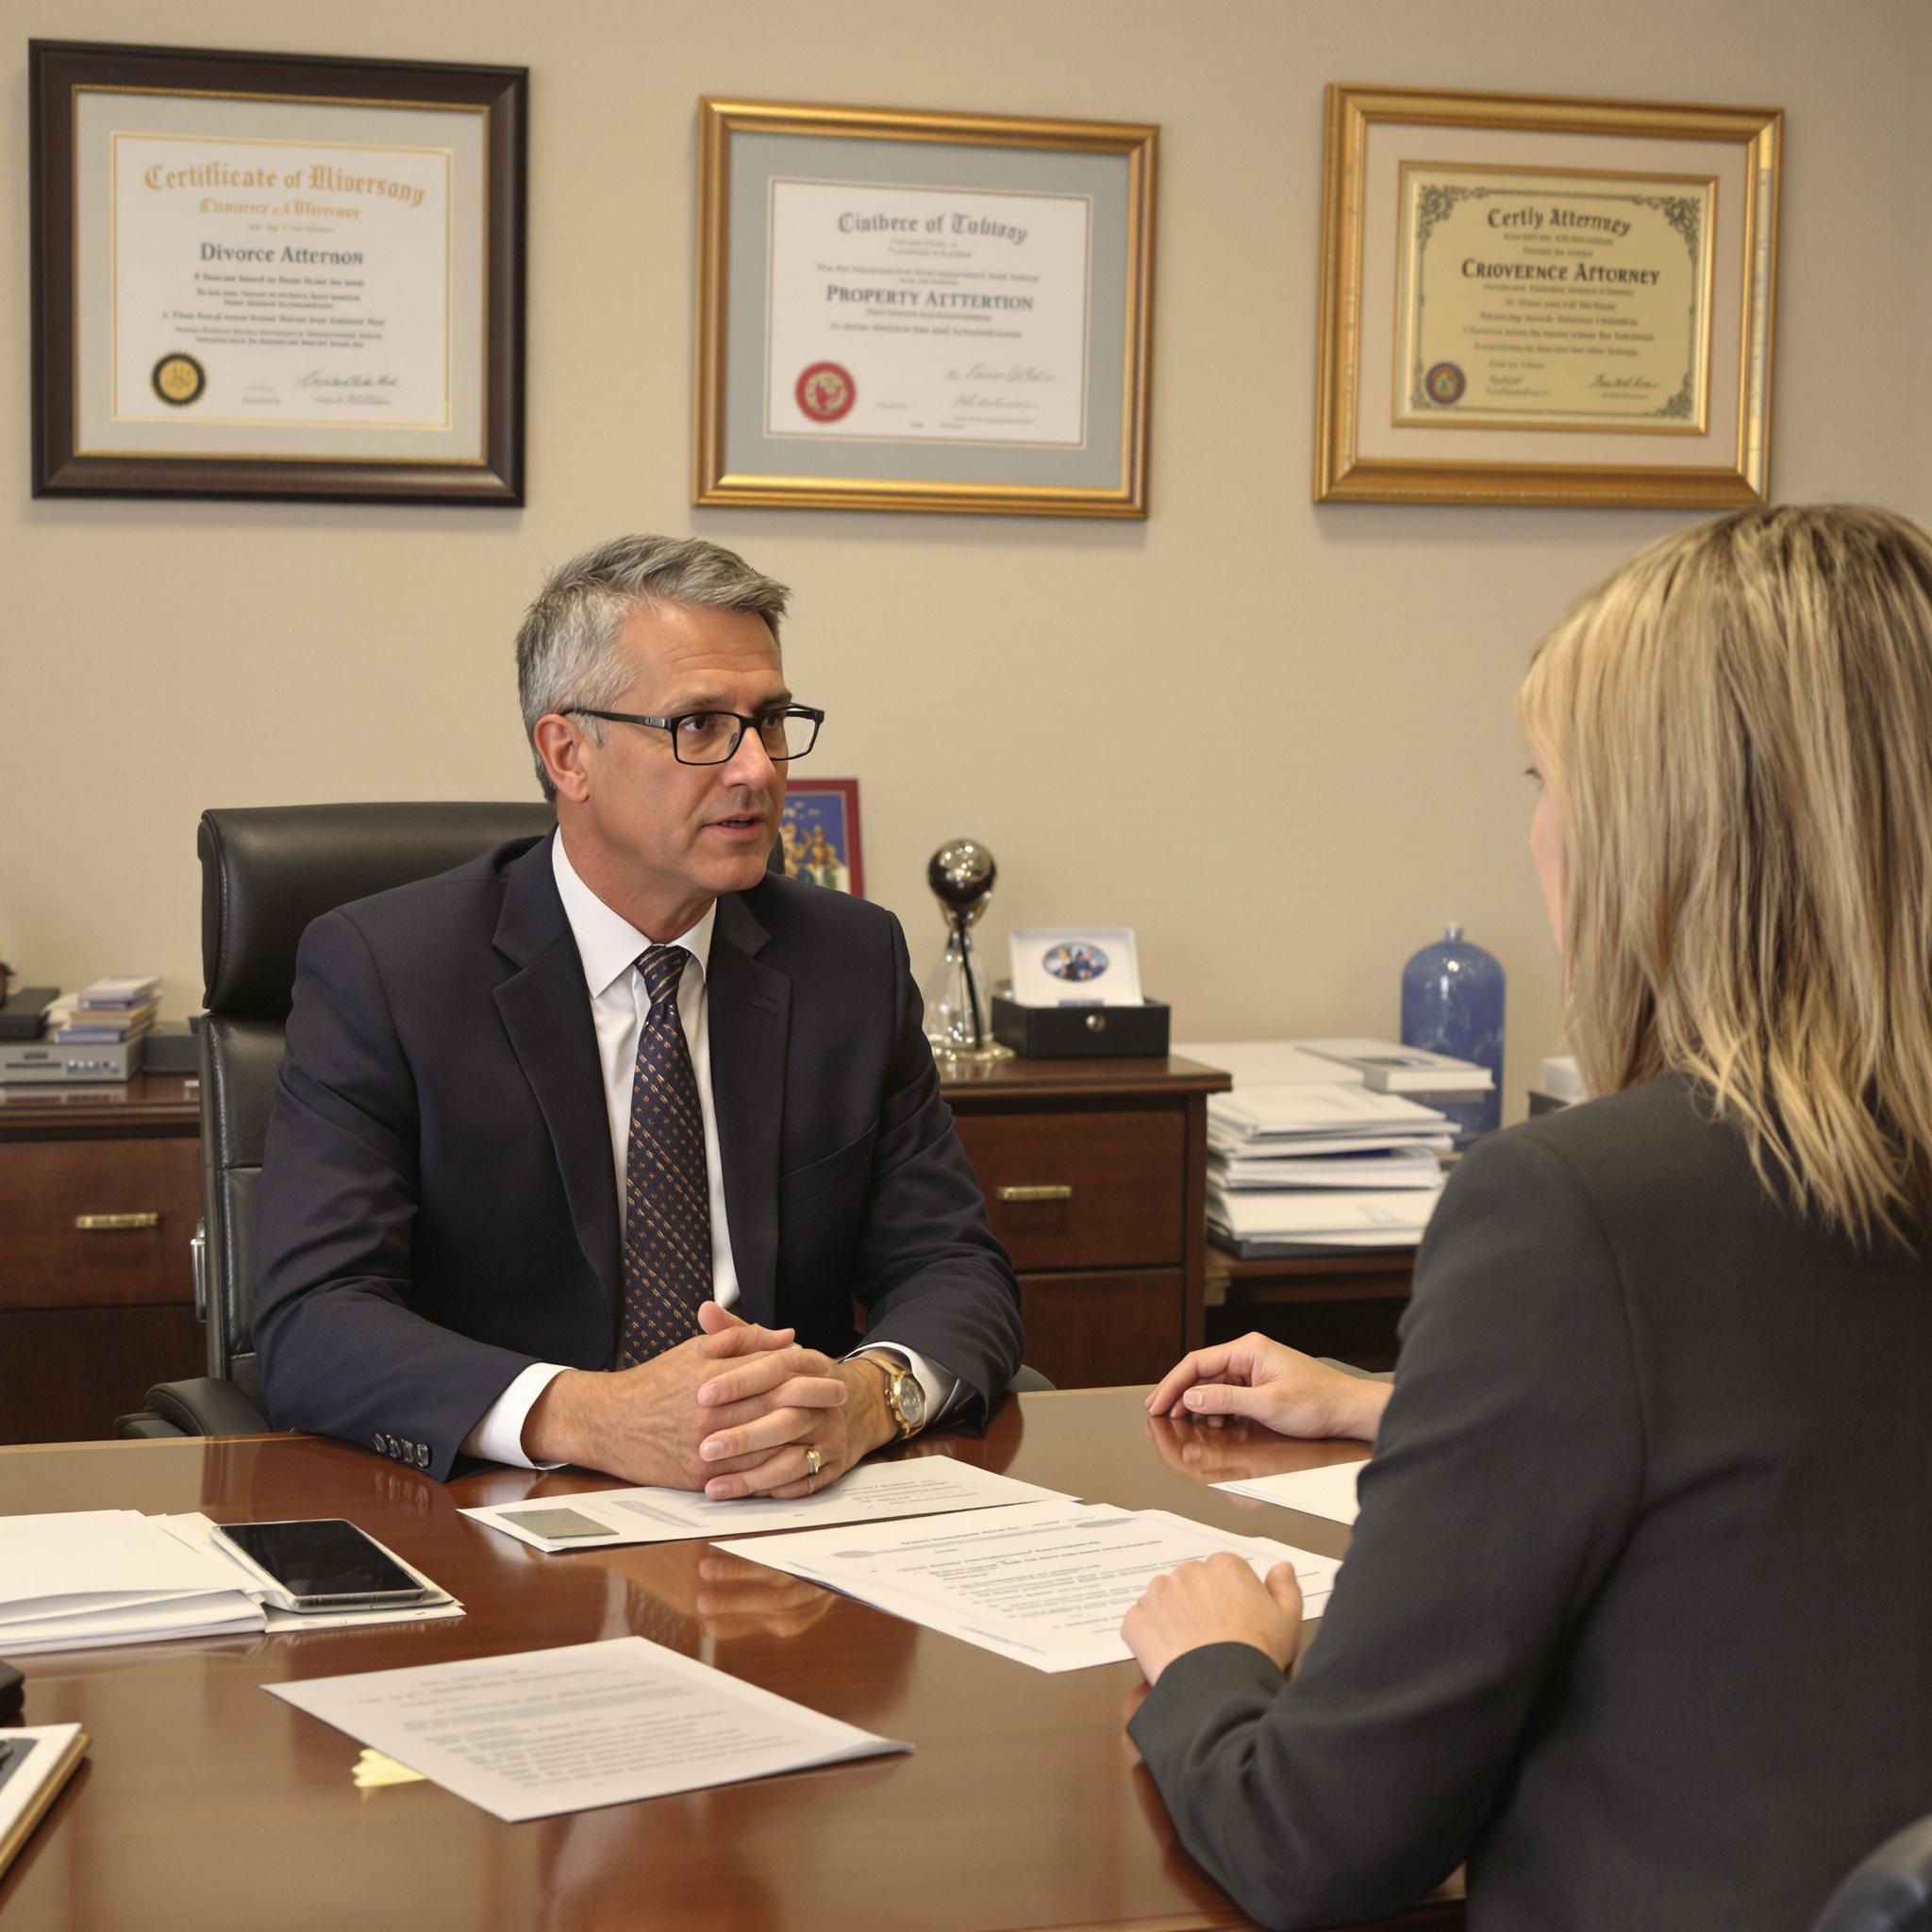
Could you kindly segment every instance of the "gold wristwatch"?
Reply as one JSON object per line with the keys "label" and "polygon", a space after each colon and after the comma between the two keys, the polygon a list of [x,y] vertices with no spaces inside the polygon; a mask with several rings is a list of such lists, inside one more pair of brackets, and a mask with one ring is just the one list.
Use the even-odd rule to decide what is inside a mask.
{"label": "gold wristwatch", "polygon": [[919,1431],[926,1422],[924,1391],[912,1371],[895,1358],[874,1352],[863,1352],[859,1357],[878,1367],[886,1376],[886,1400],[899,1441],[908,1439]]}

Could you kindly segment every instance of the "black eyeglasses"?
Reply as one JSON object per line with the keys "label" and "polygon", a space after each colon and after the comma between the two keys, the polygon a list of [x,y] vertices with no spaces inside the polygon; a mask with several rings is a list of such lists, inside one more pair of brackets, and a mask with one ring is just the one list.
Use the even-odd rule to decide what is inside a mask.
{"label": "black eyeglasses", "polygon": [[751,716],[712,709],[671,716],[653,716],[575,707],[564,708],[573,714],[668,731],[675,759],[689,765],[725,764],[736,755],[746,728],[755,729],[767,758],[777,763],[801,758],[810,752],[825,714],[821,708],[791,705]]}

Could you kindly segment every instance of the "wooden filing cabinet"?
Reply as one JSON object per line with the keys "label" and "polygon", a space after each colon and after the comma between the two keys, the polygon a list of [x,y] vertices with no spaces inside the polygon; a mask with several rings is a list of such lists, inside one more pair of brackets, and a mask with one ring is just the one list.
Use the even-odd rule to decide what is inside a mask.
{"label": "wooden filing cabinet", "polygon": [[0,1088],[0,1443],[110,1437],[115,1417],[138,1407],[152,1383],[205,1372],[205,1334],[195,1316],[190,1243],[200,1213],[198,1118],[191,1084],[181,1076],[145,1075],[119,1088]]}
{"label": "wooden filing cabinet", "polygon": [[[1206,1095],[1228,1087],[1227,1075],[1177,1058],[1144,1060],[1011,1060],[947,1075],[943,1086],[993,1219],[1021,1275],[1029,1363],[1063,1388],[1152,1381],[1204,1338]],[[191,1086],[180,1077],[145,1075],[120,1089],[0,1089],[0,1443],[104,1438],[155,1382],[205,1373],[205,1334],[193,1312],[190,1241],[200,1212],[198,1116]]]}
{"label": "wooden filing cabinet", "polygon": [[942,1072],[942,1089],[989,1205],[994,1230],[1010,1253],[1022,1285],[1027,1362],[1062,1389],[1154,1381],[1204,1338],[1206,1099],[1230,1085],[1227,1074],[1177,1058],[1153,1059],[1014,1059]]}

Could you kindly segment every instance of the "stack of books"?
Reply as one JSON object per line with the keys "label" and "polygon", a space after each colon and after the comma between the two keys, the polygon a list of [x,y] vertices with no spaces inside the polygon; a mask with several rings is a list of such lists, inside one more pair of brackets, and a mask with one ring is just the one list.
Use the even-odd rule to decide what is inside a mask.
{"label": "stack of books", "polygon": [[[1208,1098],[1208,1223],[1210,1241],[1244,1258],[1400,1248],[1418,1243],[1443,1185],[1441,1158],[1453,1148],[1453,1123],[1440,1109],[1370,1083],[1377,1068],[1454,1080],[1444,1097],[1481,1092],[1488,1070],[1376,1041],[1211,1043],[1179,1046],[1175,1052],[1231,1072],[1234,1091]],[[1439,1064],[1388,1068],[1407,1057]],[[1367,1050],[1343,1056],[1332,1050],[1343,1046]]]}
{"label": "stack of books", "polygon": [[1495,1087],[1491,1069],[1475,1062],[1427,1050],[1368,1038],[1342,1038],[1307,1041],[1299,1044],[1310,1055],[1338,1063],[1358,1074],[1362,1084],[1374,1091],[1402,1094],[1438,1103],[1479,1100]]}
{"label": "stack of books", "polygon": [[103,978],[85,988],[58,1016],[55,1033],[56,1044],[120,1044],[138,1039],[152,1029],[158,1015],[159,976]]}

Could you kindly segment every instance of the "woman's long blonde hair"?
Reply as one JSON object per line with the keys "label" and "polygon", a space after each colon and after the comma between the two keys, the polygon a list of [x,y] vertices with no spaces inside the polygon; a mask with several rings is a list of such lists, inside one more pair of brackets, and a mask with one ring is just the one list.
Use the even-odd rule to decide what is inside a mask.
{"label": "woman's long blonde hair", "polygon": [[1582,600],[1541,644],[1519,696],[1519,717],[1552,795],[1567,855],[1563,913],[1568,1033],[1591,1092],[1607,1093],[1671,1069],[1697,1077],[1744,1133],[1761,1178],[1862,1246],[1889,1239],[1917,1248],[1932,1229],[1932,539],[1907,520],[1876,509],[1832,507],[1745,511],[1658,541]]}

